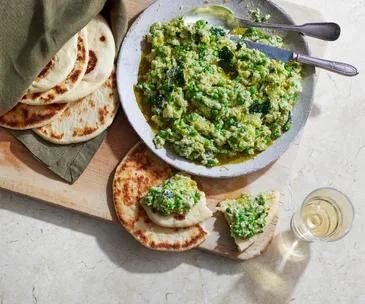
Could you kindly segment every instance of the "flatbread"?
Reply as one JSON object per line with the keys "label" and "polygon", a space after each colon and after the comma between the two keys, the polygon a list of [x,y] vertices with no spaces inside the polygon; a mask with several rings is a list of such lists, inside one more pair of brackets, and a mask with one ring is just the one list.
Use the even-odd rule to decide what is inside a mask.
{"label": "flatbread", "polygon": [[208,237],[208,233],[201,224],[186,228],[167,228],[158,226],[149,219],[145,211],[138,201],[147,193],[148,189],[161,183],[172,175],[170,167],[165,163],[154,155],[148,149],[146,145],[141,142],[133,147],[117,167],[113,183],[113,195],[116,212],[119,219],[123,226],[143,245],[152,249],[166,251],[181,251],[188,250],[195,247],[204,241]]}
{"label": "flatbread", "polygon": [[0,117],[0,126],[11,129],[19,130],[23,130],[30,129],[43,126],[51,122],[64,112],[68,105],[69,104],[53,104],[41,106],[32,106],[20,103],[18,103],[14,108],[5,114]]}
{"label": "flatbread", "polygon": [[143,203],[143,200],[139,201],[147,214],[149,219],[156,224],[163,227],[173,228],[188,227],[193,226],[202,222],[213,216],[213,214],[206,204],[206,198],[205,193],[201,191],[201,196],[199,200],[191,209],[186,215],[181,215],[174,213],[164,216],[161,215],[157,212],[153,212],[152,208]]}
{"label": "flatbread", "polygon": [[67,76],[72,71],[76,61],[77,56],[77,52],[78,34],[76,34],[64,45],[42,70],[33,82],[31,86],[27,90],[26,94],[30,94],[47,91],[63,81]]}
{"label": "flatbread", "polygon": [[89,53],[89,58],[87,68],[82,80],[78,86],[63,98],[65,102],[70,102],[78,100],[88,95],[94,91],[99,87],[107,80],[113,69],[115,54],[115,44],[111,29],[105,19],[101,15],[97,15],[87,26]]}
{"label": "flatbread", "polygon": [[87,30],[85,26],[78,34],[77,54],[77,58],[74,65],[72,70],[63,81],[59,83],[52,88],[46,91],[32,94],[24,95],[21,100],[21,102],[26,104],[33,105],[44,105],[54,103],[63,103],[66,101],[63,101],[66,95],[71,91],[76,88],[81,81],[87,69],[88,58],[89,51],[88,53]]}
{"label": "flatbread", "polygon": [[105,83],[95,91],[84,98],[74,102],[70,103],[68,108],[55,120],[51,123],[40,128],[34,129],[34,132],[46,140],[58,144],[69,144],[83,142],[91,139],[97,136],[110,126],[113,121],[119,106],[119,101],[116,86],[115,73],[113,72]]}
{"label": "flatbread", "polygon": [[[265,230],[269,224],[272,222],[273,218],[276,214],[278,210],[280,201],[280,193],[277,191],[273,190],[272,192],[273,196],[271,199],[268,199],[266,204],[268,213],[266,217],[267,225],[266,223]],[[243,252],[244,251],[257,241],[263,234],[264,233],[259,233],[250,238],[234,238],[234,240],[237,246],[239,252]],[[229,223],[229,219],[226,215],[225,211],[228,206],[229,203],[236,200],[226,200],[219,203],[216,209],[219,211],[223,212],[228,223]]]}

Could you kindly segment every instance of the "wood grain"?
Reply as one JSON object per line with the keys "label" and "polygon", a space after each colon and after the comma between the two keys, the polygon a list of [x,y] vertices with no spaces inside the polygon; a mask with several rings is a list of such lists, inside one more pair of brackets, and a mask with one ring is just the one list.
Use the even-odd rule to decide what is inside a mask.
{"label": "wood grain", "polygon": [[[107,137],[84,173],[77,182],[71,185],[62,180],[36,160],[21,143],[15,139],[4,129],[0,129],[0,188],[82,213],[111,221],[117,221],[112,200],[112,191],[111,182],[114,174],[114,170],[118,163],[134,144],[140,140],[127,121],[123,113],[120,113],[110,129]],[[242,190],[246,190],[255,193],[275,189],[285,194],[292,165],[295,159],[300,139],[277,161],[268,167],[247,176],[228,179],[210,179],[198,177],[197,180],[202,190],[206,192],[209,206],[213,210],[218,201],[227,198],[237,198]],[[268,249],[275,231],[278,216],[276,216],[259,240],[247,250],[239,255],[237,251],[235,245],[229,234],[229,229],[222,215],[216,214],[207,223],[207,228],[211,233],[208,239],[199,248],[240,260],[250,258]],[[322,15],[314,10],[277,0],[276,2],[286,10],[297,22],[302,23],[304,18],[307,22],[324,20]],[[154,0],[126,0],[129,20],[133,20]],[[323,56],[326,44],[316,40],[310,39],[311,48],[316,56]]]}

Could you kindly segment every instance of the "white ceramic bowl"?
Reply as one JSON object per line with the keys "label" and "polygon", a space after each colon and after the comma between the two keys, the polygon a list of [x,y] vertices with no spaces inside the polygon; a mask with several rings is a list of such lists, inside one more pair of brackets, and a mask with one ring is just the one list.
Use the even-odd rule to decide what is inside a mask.
{"label": "white ceramic bowl", "polygon": [[[223,5],[223,0],[212,0],[207,4],[202,1],[192,0],[158,0],[146,9],[137,19],[129,30],[120,49],[117,67],[117,85],[122,106],[129,121],[137,133],[152,151],[166,162],[180,170],[196,175],[219,178],[243,175],[256,171],[268,165],[282,155],[295,140],[306,122],[311,109],[314,90],[314,68],[310,66],[304,66],[303,73],[303,92],[299,94],[292,115],[292,125],[290,130],[282,135],[276,142],[254,158],[241,163],[218,166],[210,168],[191,162],[164,148],[156,149],[153,142],[155,135],[138,106],[133,88],[137,81],[139,65],[144,44],[144,37],[149,31],[151,25],[157,21],[166,22],[175,17],[180,16],[194,8],[205,5]],[[292,19],[282,10],[270,1],[262,0],[255,0],[255,7],[261,10],[262,15],[271,14],[271,23],[293,24]],[[288,32],[284,39],[285,45],[289,48],[305,54],[309,54],[309,49],[302,35]],[[232,0],[224,5],[233,11],[238,17],[249,18],[248,9],[243,1]],[[123,140],[122,132],[119,140]]]}

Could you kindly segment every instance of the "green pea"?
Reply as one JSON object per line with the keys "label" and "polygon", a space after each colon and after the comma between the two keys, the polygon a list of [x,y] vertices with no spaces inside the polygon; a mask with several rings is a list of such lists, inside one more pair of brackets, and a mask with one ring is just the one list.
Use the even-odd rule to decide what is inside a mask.
{"label": "green pea", "polygon": [[231,213],[233,211],[229,208],[230,207],[226,208],[226,213]]}
{"label": "green pea", "polygon": [[157,74],[156,72],[152,72],[151,75],[152,78],[154,78],[158,75]]}
{"label": "green pea", "polygon": [[279,126],[280,125],[276,122],[272,122],[271,124],[272,128],[278,128]]}
{"label": "green pea", "polygon": [[213,159],[209,159],[207,162],[207,165],[212,166],[214,166],[218,161]]}
{"label": "green pea", "polygon": [[198,133],[198,131],[194,129],[194,130],[190,132],[190,136],[195,137]]}
{"label": "green pea", "polygon": [[159,133],[159,135],[160,137],[165,139],[167,136],[167,132],[163,130],[162,129]]}
{"label": "green pea", "polygon": [[219,113],[220,112],[216,109],[213,109],[211,112],[213,116],[217,116]]}
{"label": "green pea", "polygon": [[204,51],[208,50],[208,45],[207,44],[203,44],[200,46],[200,50]]}
{"label": "green pea", "polygon": [[142,82],[138,82],[137,86],[141,89],[143,89],[144,85],[144,83]]}
{"label": "green pea", "polygon": [[213,99],[219,99],[220,98],[218,93],[219,92],[215,93],[212,95]]}
{"label": "green pea", "polygon": [[155,84],[151,83],[149,86],[150,89],[153,90],[156,88]]}
{"label": "green pea", "polygon": [[237,138],[233,137],[231,137],[230,136],[229,141],[233,144],[237,143]]}
{"label": "green pea", "polygon": [[293,69],[293,67],[291,66],[285,66],[285,69],[289,72],[291,72]]}
{"label": "green pea", "polygon": [[198,119],[198,115],[195,113],[191,113],[190,115],[190,119],[193,121],[197,120]]}
{"label": "green pea", "polygon": [[251,86],[249,90],[250,90],[250,92],[251,96],[257,93],[257,89],[256,86]]}
{"label": "green pea", "polygon": [[143,104],[150,104],[150,99],[148,98],[144,98],[143,100]]}
{"label": "green pea", "polygon": [[269,61],[267,58],[263,58],[262,60],[262,64],[265,65],[266,65],[270,62]]}
{"label": "green pea", "polygon": [[232,125],[233,124],[235,120],[231,117],[231,118],[228,119],[227,123],[228,125]]}
{"label": "green pea", "polygon": [[273,138],[275,139],[279,137],[280,137],[280,132],[279,131],[275,131],[273,134]]}
{"label": "green pea", "polygon": [[202,96],[200,94],[196,94],[195,96],[194,94],[193,100],[197,102],[201,102],[202,100]]}
{"label": "green pea", "polygon": [[206,27],[207,22],[204,20],[198,20],[195,25],[196,28],[198,29],[202,29]]}
{"label": "green pea", "polygon": [[255,31],[256,30],[252,27],[251,26],[248,30],[248,33],[254,33]]}
{"label": "green pea", "polygon": [[217,50],[213,52],[213,55],[217,57],[219,56],[219,52]]}
{"label": "green pea", "polygon": [[223,80],[219,80],[218,82],[218,86],[223,87],[224,85],[225,84]]}
{"label": "green pea", "polygon": [[291,128],[291,124],[292,123],[288,122],[283,126],[283,130],[286,131],[287,131]]}

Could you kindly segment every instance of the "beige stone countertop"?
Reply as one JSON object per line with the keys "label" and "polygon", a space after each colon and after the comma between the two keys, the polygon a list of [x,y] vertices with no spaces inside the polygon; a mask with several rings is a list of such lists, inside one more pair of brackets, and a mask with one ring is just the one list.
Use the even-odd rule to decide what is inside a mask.
{"label": "beige stone countertop", "polygon": [[[326,58],[349,62],[359,69],[360,75],[354,78],[348,78],[324,71],[320,74],[313,110],[305,128],[273,244],[269,252],[264,255],[245,262],[238,262],[198,250],[181,253],[170,253],[156,252],[143,248],[121,226],[56,208],[44,203],[0,191],[0,303],[156,303],[249,303],[309,303],[314,304],[352,303],[365,304],[365,83],[365,2],[361,0],[289,0],[319,10],[328,21],[338,22],[343,29],[339,40],[328,44]],[[289,223],[292,213],[310,191],[321,186],[336,187],[347,194],[355,205],[356,217],[352,231],[342,240],[332,243],[301,243],[292,250],[287,245]]]}

